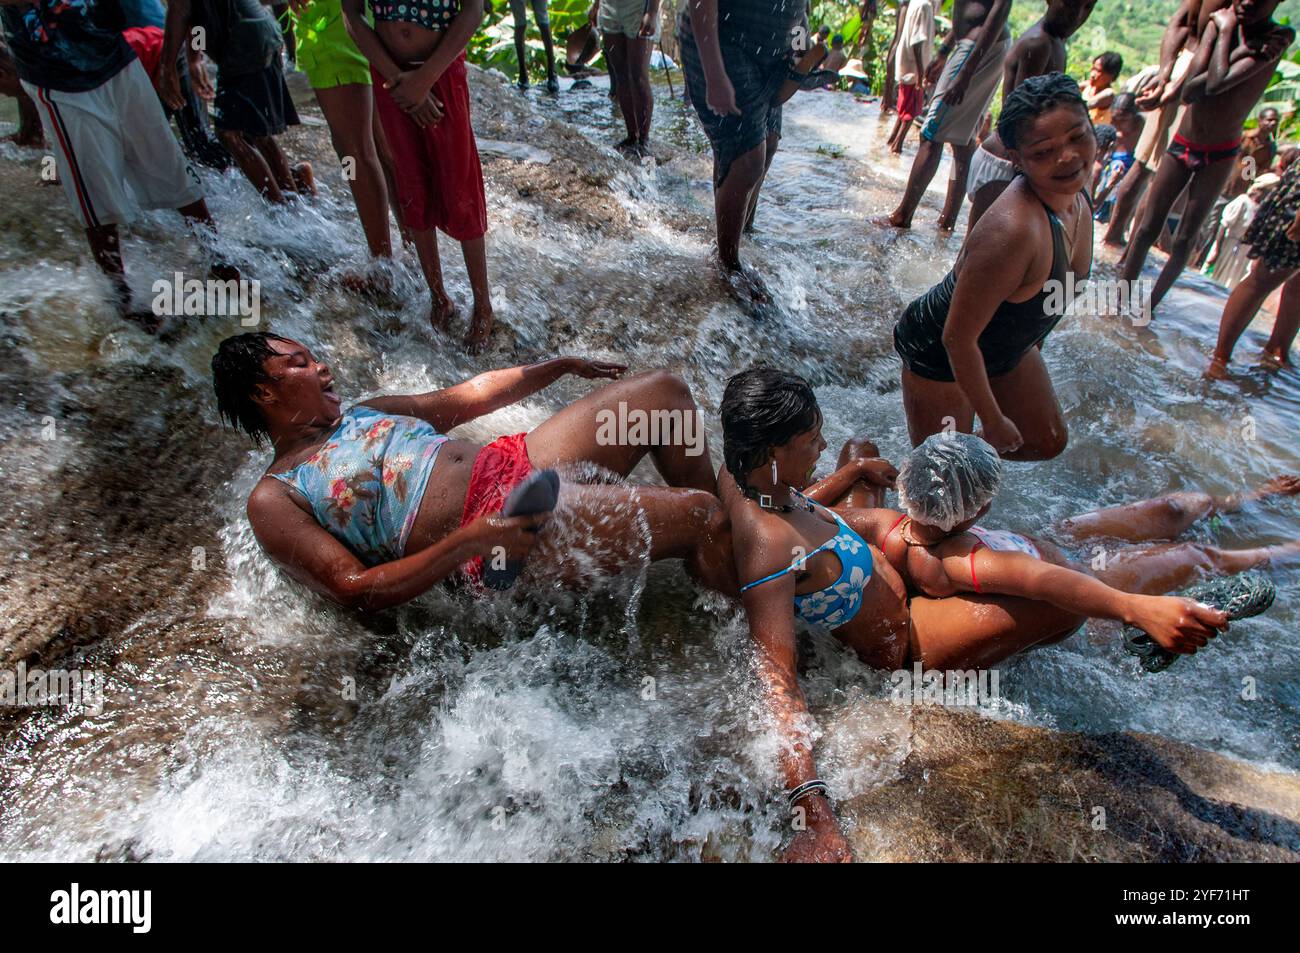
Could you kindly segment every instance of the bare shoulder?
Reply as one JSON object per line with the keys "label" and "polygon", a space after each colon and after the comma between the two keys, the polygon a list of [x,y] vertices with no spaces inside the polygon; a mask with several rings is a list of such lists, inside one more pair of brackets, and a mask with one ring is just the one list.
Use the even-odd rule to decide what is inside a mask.
{"label": "bare shoulder", "polygon": [[796,550],[800,548],[801,540],[792,527],[783,520],[754,506],[733,506],[732,521],[735,544],[737,569],[741,576],[742,584],[763,578],[789,566],[795,557]]}
{"label": "bare shoulder", "polygon": [[246,512],[255,532],[270,521],[288,512],[287,507],[298,508],[293,496],[284,484],[267,473],[257,483],[249,496],[246,507]]}

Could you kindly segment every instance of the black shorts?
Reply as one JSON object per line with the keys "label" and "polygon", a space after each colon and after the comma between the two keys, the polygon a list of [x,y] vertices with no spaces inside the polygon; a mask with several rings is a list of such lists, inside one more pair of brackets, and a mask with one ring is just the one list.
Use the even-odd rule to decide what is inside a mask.
{"label": "black shorts", "polygon": [[714,186],[721,186],[734,159],[755,148],[772,135],[780,136],[782,128],[782,106],[776,98],[789,73],[791,62],[789,57],[758,56],[731,43],[723,42],[721,48],[724,67],[735,91],[736,104],[742,115],[719,116],[708,107],[706,83],[697,45],[688,28],[679,32],[679,46],[690,98],[713,148],[715,157]]}
{"label": "black shorts", "polygon": [[251,137],[264,137],[282,134],[288,125],[298,125],[299,120],[277,56],[276,61],[258,71],[231,77],[219,72],[214,107],[214,124],[218,130],[240,132]]}

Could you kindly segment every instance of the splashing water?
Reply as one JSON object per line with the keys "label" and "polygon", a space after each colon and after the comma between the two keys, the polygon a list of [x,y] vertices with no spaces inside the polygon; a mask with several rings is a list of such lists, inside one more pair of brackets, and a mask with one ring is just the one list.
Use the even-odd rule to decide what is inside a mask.
{"label": "splashing water", "polygon": [[[20,356],[0,462],[18,497],[3,533],[13,576],[35,600],[42,568],[32,526],[81,541],[64,555],[70,576],[96,559],[131,561],[132,535],[100,514],[67,512],[28,492],[159,450],[208,462],[184,489],[217,528],[212,557],[221,570],[192,591],[159,582],[154,600],[122,611],[123,624],[77,643],[76,660],[111,672],[104,713],[50,708],[27,716],[0,752],[0,855],[7,859],[768,859],[782,840],[772,738],[757,705],[746,630],[734,603],[696,591],[678,565],[643,567],[572,593],[472,600],[440,589],[376,621],[337,611],[274,571],[255,544],[242,508],[267,459],[247,450],[232,471],[217,464],[237,443],[219,436],[206,373],[217,340],[240,329],[214,319],[184,330],[171,344],[144,338],[104,310],[104,289],[60,194],[30,185],[38,153],[0,146],[0,188],[10,197],[0,249],[4,354]],[[757,325],[729,303],[711,269],[711,159],[688,107],[661,95],[656,120],[666,162],[634,167],[605,146],[622,134],[601,89],[524,100],[476,77],[476,108],[511,119],[479,134],[581,159],[597,223],[557,215],[518,181],[543,162],[484,156],[489,182],[489,261],[500,331],[489,354],[473,360],[427,327],[427,297],[409,252],[392,266],[393,299],[378,304],[346,294],[331,278],[367,256],[349,196],[338,175],[322,174],[322,197],[310,206],[268,210],[236,176],[203,175],[224,255],[261,282],[263,323],[324,353],[351,397],[442,387],[484,369],[563,352],[675,369],[687,378],[720,446],[715,414],[727,376],[761,360],[800,372],[816,386],[831,446],[865,433],[895,460],[908,447],[890,331],[898,310],[948,269],[962,238],[934,234],[941,174],[911,233],[886,233],[863,224],[895,203],[911,159],[888,156],[877,111],[845,95],[801,94],[792,102],[746,254],[782,295],[783,317]],[[1199,380],[1225,294],[1205,281],[1185,279],[1146,330],[1092,315],[1064,321],[1044,351],[1071,428],[1071,446],[1054,462],[1010,465],[988,524],[1034,533],[1071,514],[1183,488],[1233,492],[1299,467],[1300,378],[1292,371],[1213,386]],[[1294,570],[1277,570],[1278,606],[1161,677],[1141,677],[1107,625],[1006,665],[996,717],[1091,732],[1139,729],[1289,770],[1299,769],[1300,652]],[[830,639],[814,638],[804,685],[823,730],[818,757],[834,790],[856,794],[894,778],[909,749],[908,714],[876,705],[886,685]],[[151,442],[137,447],[73,426],[48,445],[22,439],[58,406],[71,415],[110,381],[152,380],[164,380],[158,401],[126,383],[117,412]],[[199,270],[202,252],[159,212],[128,232],[123,250],[140,299],[153,276]],[[1230,516],[1200,535],[1231,546],[1277,543],[1296,537],[1296,504],[1282,501]],[[482,440],[534,427],[588,385],[569,381],[459,431]],[[330,166],[321,130],[309,126],[290,134],[288,150]],[[469,285],[444,239],[449,292],[467,314]],[[107,594],[91,586],[63,609],[88,614]],[[134,500],[148,535],[149,485]],[[1255,701],[1241,698],[1245,677],[1259,684]],[[173,545],[190,559],[185,526]]]}

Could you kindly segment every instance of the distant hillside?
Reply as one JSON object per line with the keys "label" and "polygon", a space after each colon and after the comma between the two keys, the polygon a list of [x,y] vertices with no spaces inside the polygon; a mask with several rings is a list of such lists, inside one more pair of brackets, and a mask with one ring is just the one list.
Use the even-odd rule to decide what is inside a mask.
{"label": "distant hillside", "polygon": [[[1112,50],[1123,55],[1125,79],[1145,66],[1158,63],[1161,38],[1167,24],[1179,5],[1178,0],[1099,0],[1089,20],[1070,42],[1068,73],[1081,77],[1086,74],[1092,59],[1101,52]],[[1015,0],[1011,16],[1012,33],[1018,35],[1042,15],[1045,3],[1034,0]],[[1277,18],[1300,24],[1300,0],[1285,0],[1278,8]]]}

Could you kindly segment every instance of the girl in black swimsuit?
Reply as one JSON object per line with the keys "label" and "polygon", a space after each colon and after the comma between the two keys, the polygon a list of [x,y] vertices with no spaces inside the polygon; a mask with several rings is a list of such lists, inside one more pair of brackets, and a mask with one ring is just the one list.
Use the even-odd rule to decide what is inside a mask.
{"label": "girl in black swimsuit", "polygon": [[895,347],[903,361],[902,386],[912,444],[946,428],[972,432],[976,414],[983,425],[983,435],[1005,458],[1030,460],[1053,458],[1065,448],[1067,430],[1039,349],[1065,312],[1069,273],[1086,278],[1091,269],[1092,221],[1087,196],[1096,149],[1092,126],[1077,84],[1059,72],[1026,80],[1008,96],[997,129],[1020,174],[969,234],[951,273],[907,307],[894,329]]}

